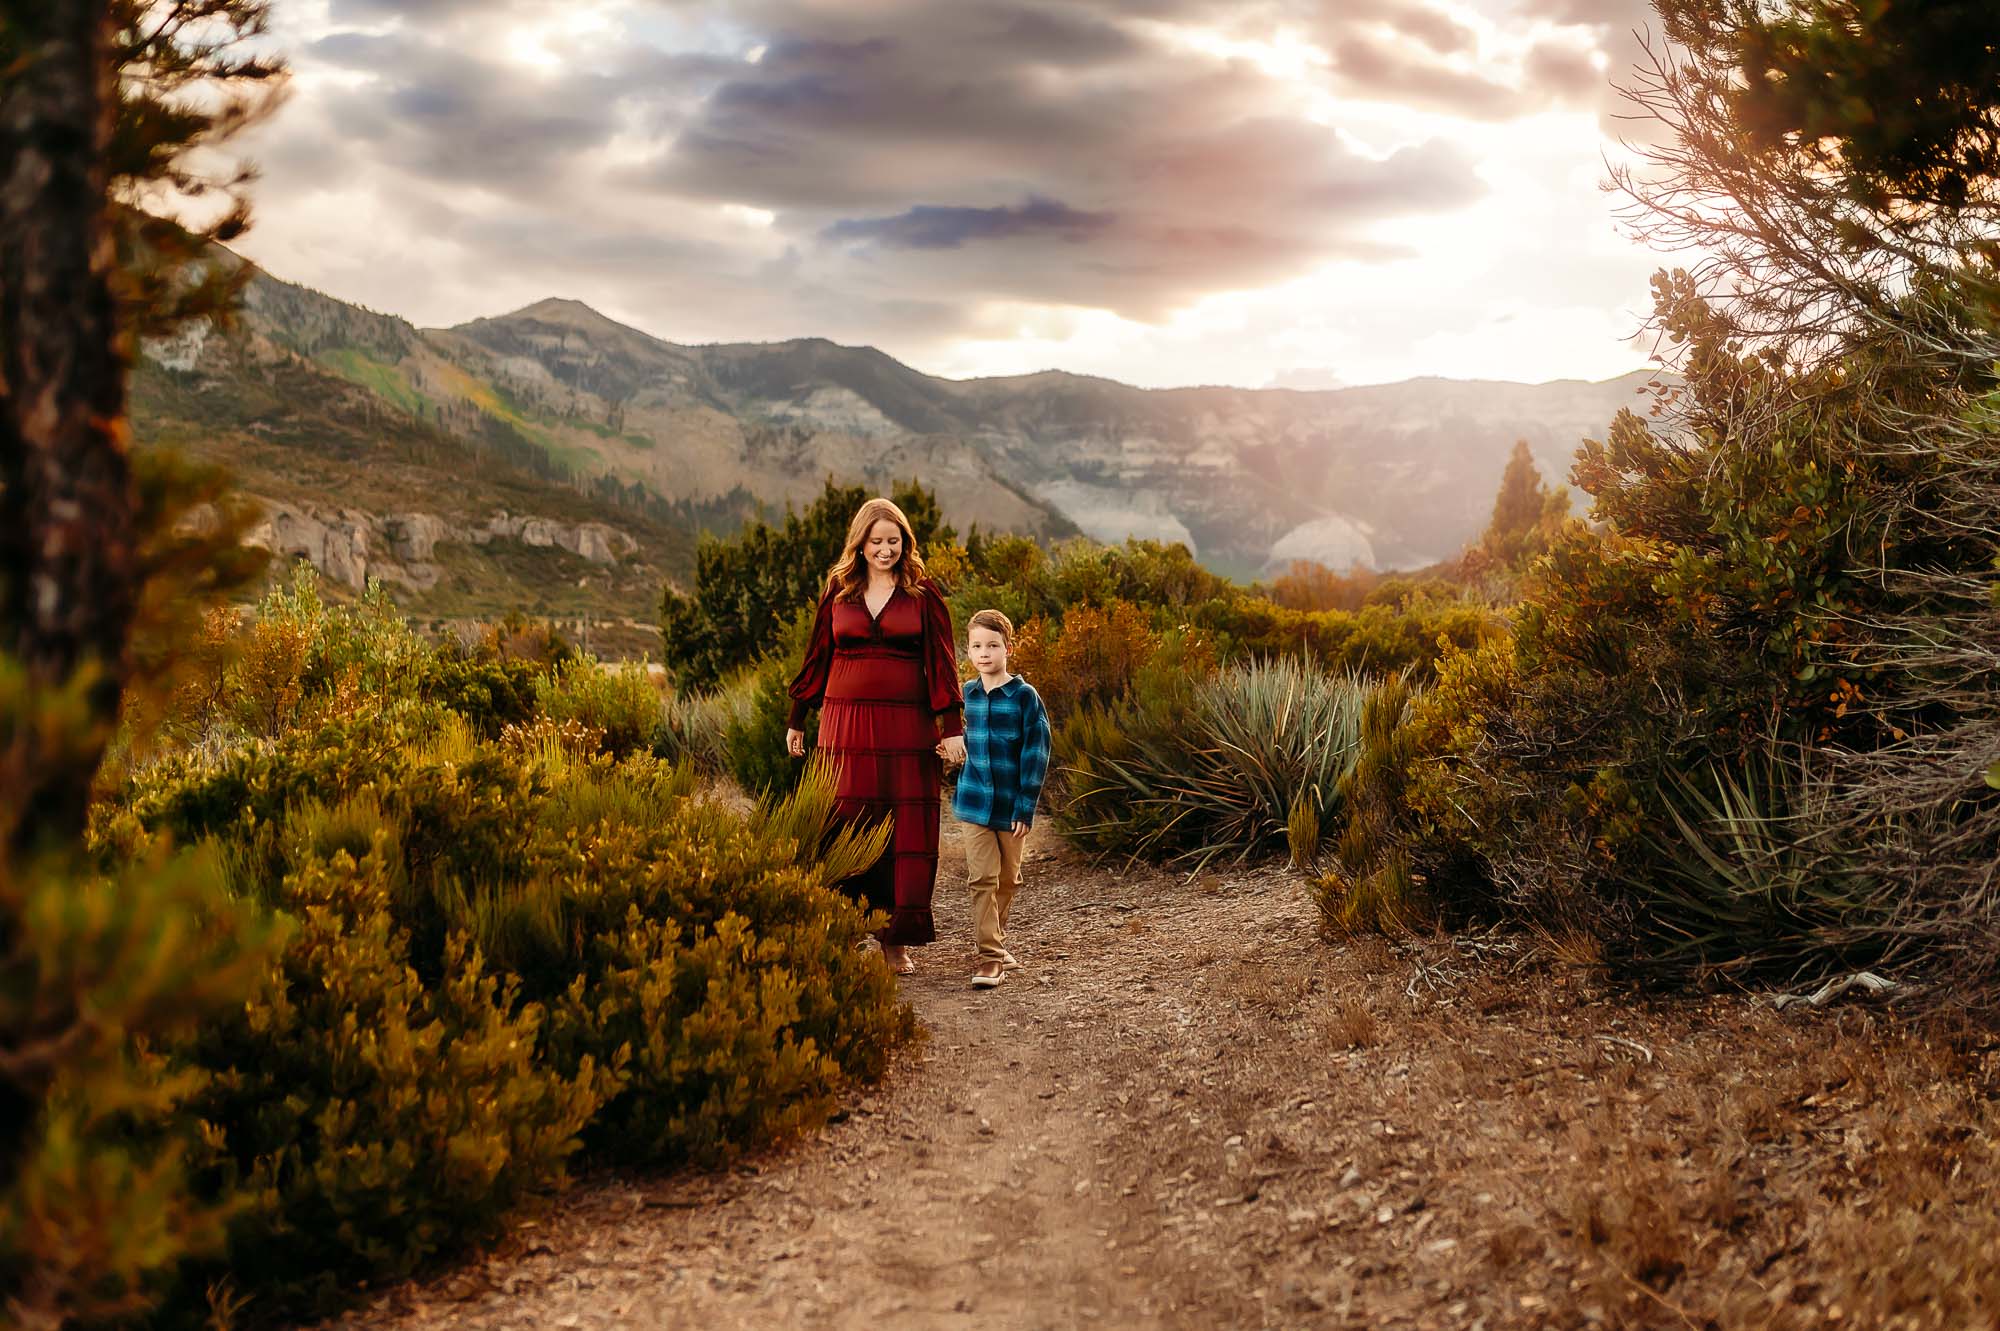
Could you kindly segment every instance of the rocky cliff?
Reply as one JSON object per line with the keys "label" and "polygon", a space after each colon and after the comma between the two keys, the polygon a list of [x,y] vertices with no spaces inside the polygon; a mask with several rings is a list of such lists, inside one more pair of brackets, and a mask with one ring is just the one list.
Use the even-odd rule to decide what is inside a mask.
{"label": "rocky cliff", "polygon": [[499,540],[533,548],[566,550],[593,564],[610,565],[636,552],[639,543],[626,533],[601,522],[565,523],[545,518],[497,512],[477,524],[453,523],[435,514],[420,512],[382,514],[253,496],[262,505],[264,516],[245,537],[245,543],[266,549],[285,562],[305,558],[333,581],[359,592],[371,576],[419,592],[432,590],[441,578],[436,556],[439,545],[454,542],[481,548]]}

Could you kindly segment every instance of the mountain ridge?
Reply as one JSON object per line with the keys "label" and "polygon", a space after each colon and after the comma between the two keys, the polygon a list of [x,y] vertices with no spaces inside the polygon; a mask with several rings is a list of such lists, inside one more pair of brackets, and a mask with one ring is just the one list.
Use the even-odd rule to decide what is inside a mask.
{"label": "mountain ridge", "polygon": [[[678,344],[612,318],[583,301],[557,295],[446,328],[425,328],[259,273],[244,302],[245,337],[282,349],[367,395],[371,411],[395,412],[475,448],[503,445],[554,481],[717,515],[811,499],[828,478],[887,487],[914,474],[935,490],[954,523],[1054,537],[1077,531],[1111,542],[1134,536],[1184,541],[1213,569],[1253,577],[1293,557],[1407,568],[1447,557],[1482,527],[1512,442],[1525,438],[1545,474],[1560,481],[1581,438],[1603,432],[1652,374],[1642,370],[1601,382],[1566,377],[1539,384],[1429,376],[1394,383],[1307,389],[1204,385],[1149,388],[1054,367],[1029,374],[943,378],[906,365],[878,348],[811,337],[756,343]],[[198,373],[200,346],[177,350],[164,361]]]}
{"label": "mountain ridge", "polygon": [[678,342],[616,319],[578,298],[550,295],[498,316],[481,316],[454,325],[418,326],[425,332],[459,332],[474,324],[537,316],[546,310],[580,311],[599,322],[638,334],[665,347],[691,352],[739,349],[758,351],[802,345],[819,345],[843,352],[868,353],[894,362],[909,372],[940,384],[1015,384],[1049,378],[1096,382],[1142,393],[1171,393],[1187,391],[1217,391],[1319,396],[1334,396],[1376,389],[1397,389],[1435,383],[1480,387],[1545,388],[1564,386],[1595,387],[1655,376],[1660,370],[1641,367],[1597,380],[1577,375],[1530,381],[1436,374],[1417,375],[1402,379],[1319,388],[1215,383],[1148,385],[1130,384],[1109,376],[1051,366],[1027,372],[956,377],[919,369],[870,344],[848,344],[820,335],[756,341]]}

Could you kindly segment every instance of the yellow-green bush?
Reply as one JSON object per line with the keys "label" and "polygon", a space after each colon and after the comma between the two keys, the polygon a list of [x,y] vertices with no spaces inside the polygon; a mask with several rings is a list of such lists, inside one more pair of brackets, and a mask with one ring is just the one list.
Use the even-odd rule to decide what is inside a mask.
{"label": "yellow-green bush", "polygon": [[[822,882],[820,870],[799,865],[797,843],[689,800],[656,828],[604,829],[584,852],[594,892],[578,897],[566,923],[575,980],[553,1005],[551,1054],[562,1066],[600,1051],[628,1051],[620,1063],[621,1089],[587,1134],[591,1149],[610,1158],[654,1164],[687,1160],[710,1161],[823,1120],[842,1084],[879,1075],[888,1053],[911,1034],[910,1014],[898,1004],[890,975],[857,952],[870,923],[849,898]],[[879,855],[884,840],[877,835],[863,858]]]}
{"label": "yellow-green bush", "polygon": [[1403,677],[1392,677],[1373,688],[1363,705],[1358,755],[1340,787],[1345,819],[1327,869],[1314,881],[1314,896],[1326,928],[1337,935],[1367,931],[1404,932],[1436,922],[1437,912],[1426,886],[1430,873],[1414,866],[1404,826],[1408,816],[1407,785],[1415,750],[1408,718],[1413,702],[1412,689]]}
{"label": "yellow-green bush", "polygon": [[[182,1271],[171,1316],[191,1316],[227,1268],[226,1300],[254,1320],[335,1303],[365,1278],[402,1274],[492,1232],[525,1199],[555,1184],[573,1151],[650,1165],[719,1158],[818,1122],[847,1083],[876,1076],[914,1026],[879,958],[858,949],[872,921],[830,882],[880,854],[888,830],[837,832],[823,772],[786,799],[745,813],[702,796],[694,764],[655,758],[661,703],[650,682],[571,658],[540,681],[531,715],[503,725],[459,652],[431,650],[382,624],[344,622],[377,610],[318,607],[304,597],[299,642],[259,696],[283,700],[268,736],[210,721],[197,744],[153,759],[96,811],[93,847],[113,870],[173,844],[198,848],[232,906],[290,931],[256,995],[198,1031],[154,1046],[167,1096],[132,1131],[183,1141],[199,1168],[189,1206],[231,1213],[226,1257]],[[480,661],[510,683],[519,663]]]}
{"label": "yellow-green bush", "polygon": [[1490,609],[1467,601],[1420,592],[1398,601],[1371,601],[1355,611],[1291,609],[1263,598],[1246,596],[1207,602],[1192,611],[1191,621],[1215,636],[1229,659],[1307,656],[1333,670],[1380,675],[1408,672],[1418,679],[1429,677],[1441,652],[1454,648],[1467,650],[1506,632],[1503,620]]}
{"label": "yellow-green bush", "polygon": [[393,900],[401,849],[383,828],[359,862],[346,849],[304,855],[274,895],[294,932],[265,989],[226,1021],[208,1022],[194,1039],[169,1051],[174,1061],[204,1073],[204,1086],[187,1107],[202,1123],[206,1172],[219,1198],[241,1197],[245,1205],[230,1225],[228,1270],[259,1312],[320,1307],[366,1278],[407,1274],[444,1253],[491,1234],[520,1200],[557,1182],[581,1130],[612,1088],[609,1072],[586,1056],[569,1076],[555,1070],[539,1052],[540,1005],[519,1002],[519,980],[493,972],[462,931],[449,934],[433,982],[413,970]]}
{"label": "yellow-green bush", "polygon": [[159,1047],[242,1008],[283,930],[224,897],[217,857],[150,843],[108,872],[60,852],[9,863],[0,872],[0,917],[10,922],[8,965],[0,966],[0,1032],[6,1037],[8,1071],[0,1100],[0,1305],[25,1320],[106,1322],[146,1310],[179,1260],[209,1256],[223,1246],[231,1203],[195,1188],[182,1123],[205,1082],[200,1073],[162,1055]]}
{"label": "yellow-green bush", "polygon": [[643,664],[607,665],[580,654],[560,662],[535,678],[537,713],[558,722],[573,721],[598,731],[605,751],[620,757],[650,746],[664,717],[663,695]]}

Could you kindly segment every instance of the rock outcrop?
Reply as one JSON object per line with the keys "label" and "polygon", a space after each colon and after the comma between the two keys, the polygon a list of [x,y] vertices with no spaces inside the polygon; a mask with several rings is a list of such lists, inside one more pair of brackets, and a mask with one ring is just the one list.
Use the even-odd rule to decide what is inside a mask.
{"label": "rock outcrop", "polygon": [[265,517],[245,536],[245,543],[270,550],[282,560],[305,558],[330,579],[359,592],[370,577],[424,591],[436,585],[441,575],[436,560],[437,546],[454,542],[483,546],[495,541],[515,541],[528,546],[564,549],[596,564],[613,564],[637,550],[637,542],[626,533],[600,522],[566,523],[554,519],[498,511],[482,523],[456,525],[434,514],[418,512],[379,515],[352,508],[332,508],[264,499]]}

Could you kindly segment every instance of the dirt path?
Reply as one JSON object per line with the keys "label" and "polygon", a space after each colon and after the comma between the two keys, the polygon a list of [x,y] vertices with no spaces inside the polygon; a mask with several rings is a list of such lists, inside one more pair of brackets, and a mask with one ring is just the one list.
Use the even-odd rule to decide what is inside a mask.
{"label": "dirt path", "polygon": [[[1826,1292],[1773,1291],[1822,1179],[1853,1168],[1823,1136],[1866,1109],[1850,1063],[1831,1070],[1800,1051],[1799,1022],[1738,1001],[1653,1012],[1598,990],[1585,973],[1506,941],[1327,947],[1298,878],[1278,869],[1210,874],[1193,883],[1155,871],[1109,872],[1078,863],[1037,832],[1009,943],[1027,966],[996,992],[973,992],[956,828],[948,827],[938,900],[942,938],[907,985],[930,1039],[817,1138],[726,1173],[586,1184],[491,1255],[430,1281],[393,1288],[339,1325],[354,1331],[526,1328],[980,1328],[1467,1327],[1809,1325]],[[1799,1133],[1748,1130],[1757,1112],[1818,1094]]]}

